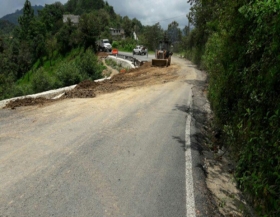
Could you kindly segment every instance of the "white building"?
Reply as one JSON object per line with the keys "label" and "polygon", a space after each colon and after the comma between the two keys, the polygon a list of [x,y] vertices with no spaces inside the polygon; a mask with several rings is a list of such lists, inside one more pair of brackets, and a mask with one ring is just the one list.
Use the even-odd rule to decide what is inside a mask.
{"label": "white building", "polygon": [[125,33],[123,29],[110,28],[110,30],[112,37],[116,39],[120,38],[121,39],[125,39]]}
{"label": "white building", "polygon": [[69,14],[67,15],[63,15],[63,23],[66,23],[69,18],[71,22],[72,23],[76,25],[80,24],[79,23],[80,16],[79,15],[75,15]]}

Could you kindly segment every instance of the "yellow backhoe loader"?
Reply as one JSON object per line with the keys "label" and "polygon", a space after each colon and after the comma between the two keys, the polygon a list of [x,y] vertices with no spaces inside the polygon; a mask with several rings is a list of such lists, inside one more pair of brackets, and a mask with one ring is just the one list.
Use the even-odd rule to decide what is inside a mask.
{"label": "yellow backhoe loader", "polygon": [[173,53],[171,52],[170,47],[170,43],[166,40],[162,41],[160,41],[159,46],[159,50],[158,48],[155,52],[155,59],[152,59],[152,66],[164,66],[168,67],[171,63],[171,57]]}

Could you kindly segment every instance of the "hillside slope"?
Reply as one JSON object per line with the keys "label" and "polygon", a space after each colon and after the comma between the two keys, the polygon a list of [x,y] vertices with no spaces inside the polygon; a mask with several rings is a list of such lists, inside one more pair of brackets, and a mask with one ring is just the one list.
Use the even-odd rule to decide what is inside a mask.
{"label": "hillside slope", "polygon": [[[1,18],[0,19],[0,20],[4,20],[9,21],[9,22],[15,24],[13,25],[18,25],[18,19],[23,13],[23,9],[19,10],[17,10],[13,13],[9,14],[6,15]],[[38,10],[42,10],[44,7],[40,5],[34,5],[36,6],[32,6],[33,10],[34,10],[34,14],[36,15],[38,14]]]}

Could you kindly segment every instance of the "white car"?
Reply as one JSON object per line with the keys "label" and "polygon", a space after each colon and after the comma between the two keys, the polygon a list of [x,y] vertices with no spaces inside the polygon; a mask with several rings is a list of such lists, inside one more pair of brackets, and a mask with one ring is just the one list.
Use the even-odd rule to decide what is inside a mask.
{"label": "white car", "polygon": [[147,50],[144,46],[140,45],[137,45],[133,50],[133,56],[135,54],[142,55],[146,55],[147,54]]}

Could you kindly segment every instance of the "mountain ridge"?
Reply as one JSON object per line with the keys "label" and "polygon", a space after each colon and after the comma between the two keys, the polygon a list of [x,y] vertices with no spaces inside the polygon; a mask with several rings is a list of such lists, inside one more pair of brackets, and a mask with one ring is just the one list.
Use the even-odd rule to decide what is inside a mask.
{"label": "mountain ridge", "polygon": [[[0,19],[1,20],[9,21],[11,23],[15,25],[18,25],[18,19],[23,13],[23,7],[21,10],[17,10],[13,13],[8,14],[4,16],[1,18]],[[34,14],[36,15],[38,14],[38,10],[41,10],[45,7],[41,5],[34,5],[36,6],[32,6],[33,10],[34,10]]]}

